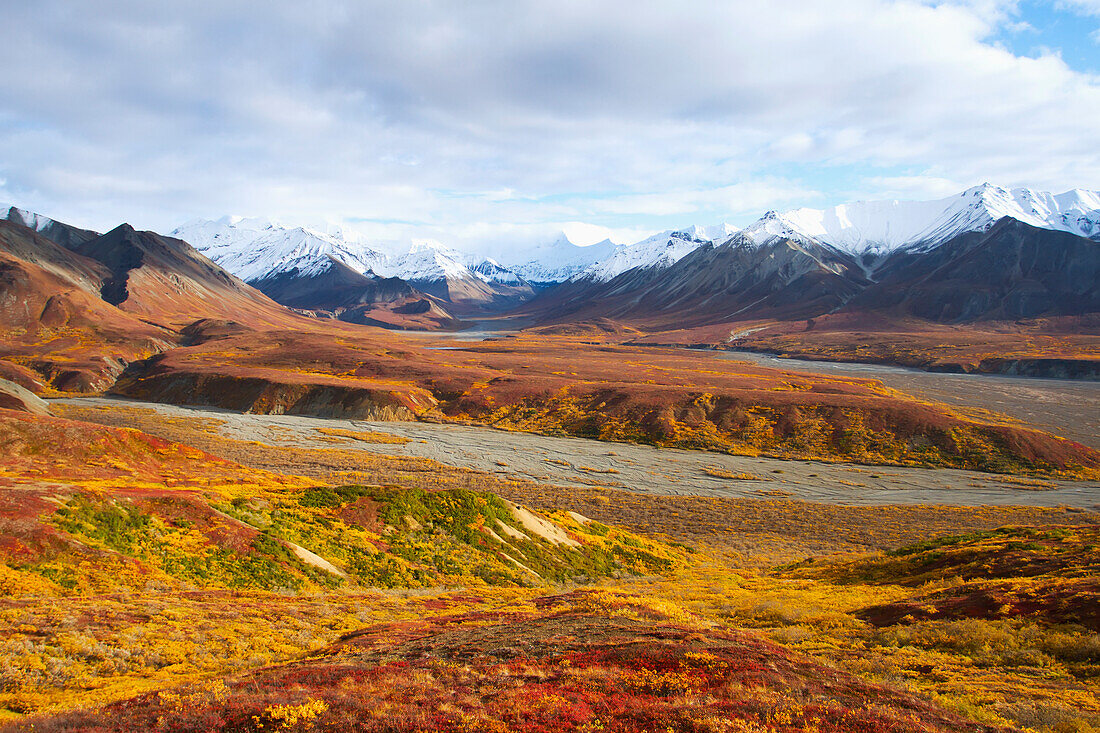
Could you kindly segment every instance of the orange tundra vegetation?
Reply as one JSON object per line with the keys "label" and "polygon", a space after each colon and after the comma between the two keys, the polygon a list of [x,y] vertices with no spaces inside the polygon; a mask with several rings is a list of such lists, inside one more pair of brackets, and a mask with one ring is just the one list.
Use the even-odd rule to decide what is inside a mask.
{"label": "orange tundra vegetation", "polygon": [[[380,455],[360,467],[402,484],[345,484],[260,470],[141,432],[4,412],[0,440],[16,449],[0,458],[5,487],[0,515],[0,713],[3,730],[241,730],[854,731],[1090,731],[1100,722],[1099,637],[1094,622],[1096,515],[1065,510],[825,507],[785,501],[717,503],[698,497],[652,497],[599,487],[541,487]],[[319,476],[343,465],[345,451],[299,449],[292,458]],[[778,553],[840,552],[826,559],[774,567],[767,560],[779,535],[786,538]],[[237,441],[231,450],[248,463],[274,465],[275,448]],[[215,444],[202,421],[165,420],[170,430]],[[663,513],[684,545],[654,537],[648,523]],[[865,554],[901,535],[918,539],[911,546]],[[990,529],[1013,519],[1062,525]],[[154,482],[159,471],[177,472],[170,486]],[[616,528],[615,517],[632,522],[640,532]],[[83,446],[74,460],[62,455],[69,444]],[[851,532],[860,524],[882,532]],[[968,534],[944,536],[954,526]]]}
{"label": "orange tundra vegetation", "polygon": [[560,336],[532,335],[435,351],[406,341],[347,340],[312,334],[289,334],[266,331],[225,337],[158,355],[127,373],[113,388],[116,393],[147,400],[212,405],[256,412],[285,412],[338,417],[411,418],[464,421],[510,429],[778,457],[973,468],[1003,472],[1038,472],[1074,477],[1098,476],[1100,453],[1072,441],[1017,426],[985,423],[957,414],[945,406],[920,401],[868,379],[795,373],[716,360],[709,354],[617,344],[590,344]]}
{"label": "orange tundra vegetation", "polygon": [[516,607],[375,625],[348,635],[300,660],[256,672],[216,687],[196,685],[172,693],[150,693],[91,712],[65,715],[41,724],[40,730],[93,729],[101,731],[188,730],[538,731],[594,731],[837,732],[995,732],[994,726],[972,722],[912,694],[872,684],[750,634],[717,627],[670,604],[616,592],[582,591],[536,599]]}

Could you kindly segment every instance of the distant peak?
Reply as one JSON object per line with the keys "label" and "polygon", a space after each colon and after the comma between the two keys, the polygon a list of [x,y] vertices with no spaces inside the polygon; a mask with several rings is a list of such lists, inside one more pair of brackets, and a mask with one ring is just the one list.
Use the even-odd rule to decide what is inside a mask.
{"label": "distant peak", "polygon": [[968,190],[963,192],[962,196],[970,195],[977,197],[989,194],[1007,194],[1009,190],[984,181],[983,183]]}
{"label": "distant peak", "polygon": [[132,235],[137,233],[134,227],[129,224],[124,222],[116,227],[115,229],[111,230],[111,234],[117,233],[123,235]]}

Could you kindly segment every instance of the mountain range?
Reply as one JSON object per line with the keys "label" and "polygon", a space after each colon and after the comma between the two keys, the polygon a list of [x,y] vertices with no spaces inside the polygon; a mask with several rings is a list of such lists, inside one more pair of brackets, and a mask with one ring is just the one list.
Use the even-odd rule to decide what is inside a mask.
{"label": "mountain range", "polygon": [[1010,191],[983,184],[952,198],[931,202],[869,202],[818,210],[801,209],[783,214],[770,212],[724,241],[702,241],[674,261],[637,267],[610,277],[590,270],[528,303],[526,312],[541,321],[563,321],[612,316],[658,329],[764,319],[802,319],[840,312],[865,312],[945,323],[1078,315],[1100,311],[1100,245],[1100,194],[1076,190],[1058,196],[1021,189]]}
{"label": "mountain range", "polygon": [[[217,267],[216,283],[231,275],[279,303],[309,315],[395,328],[455,328],[461,319],[508,312],[548,323],[611,317],[663,328],[765,319],[800,319],[841,312],[877,312],[944,323],[1075,315],[1100,311],[1097,289],[1100,230],[1100,192],[1076,189],[1059,195],[983,184],[940,200],[858,202],[821,210],[802,208],[782,213],[770,211],[743,230],[724,225],[665,231],[628,245],[606,241],[582,248],[562,236],[532,245],[488,248],[475,254],[425,240],[402,250],[367,244],[337,230],[327,232],[252,219],[193,220],[164,237],[123,227],[103,236],[12,207],[7,221],[26,226],[73,255],[90,256],[112,273],[101,278],[104,300],[126,302],[126,280],[145,272],[130,265],[156,259],[148,250],[134,256],[133,241],[188,243],[187,252],[161,268],[195,283],[195,268]],[[233,297],[214,310],[225,317]],[[172,287],[165,286],[161,297],[171,299]]]}

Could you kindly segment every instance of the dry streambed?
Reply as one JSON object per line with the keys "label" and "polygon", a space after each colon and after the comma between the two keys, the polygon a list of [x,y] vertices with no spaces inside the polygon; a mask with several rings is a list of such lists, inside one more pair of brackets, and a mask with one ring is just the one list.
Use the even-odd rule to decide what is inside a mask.
{"label": "dry streambed", "polygon": [[[128,405],[154,410],[161,415],[215,418],[221,434],[229,438],[297,448],[334,448],[427,458],[449,465],[476,469],[495,474],[564,485],[606,486],[656,494],[797,499],[846,505],[917,504],[1067,506],[1088,509],[1100,509],[1100,482],[1063,482],[957,470],[855,465],[749,457],[501,431],[489,428],[413,422],[375,422],[280,415],[252,415],[201,407],[191,407],[104,398],[75,398],[61,401],[81,405]],[[406,441],[373,442],[339,435],[338,431],[369,432],[398,436]]]}

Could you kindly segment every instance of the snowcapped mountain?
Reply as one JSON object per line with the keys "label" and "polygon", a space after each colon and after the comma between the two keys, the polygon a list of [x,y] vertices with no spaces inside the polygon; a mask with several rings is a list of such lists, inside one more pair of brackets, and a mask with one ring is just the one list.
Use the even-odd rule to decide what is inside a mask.
{"label": "snowcapped mountain", "polygon": [[433,281],[448,278],[476,278],[488,283],[520,284],[524,279],[514,271],[487,257],[461,252],[432,241],[415,242],[406,252],[397,253],[380,251],[358,242],[345,239],[340,233],[329,234],[302,227],[287,228],[265,220],[228,217],[215,221],[195,220],[175,229],[171,234],[190,243],[213,260],[246,281],[256,281],[295,271],[304,278],[328,271],[337,262],[362,275],[399,278],[410,281]]}
{"label": "snowcapped mountain", "polygon": [[369,274],[386,261],[386,255],[362,245],[347,242],[341,238],[301,227],[286,228],[264,220],[235,218],[212,221],[193,221],[174,230],[170,235],[186,241],[208,257],[246,282],[253,282],[296,271],[302,276],[318,275],[332,268],[334,262],[342,264],[360,274]]}
{"label": "snowcapped mountain", "polygon": [[379,267],[379,274],[389,277],[396,277],[409,281],[435,281],[451,278],[463,278],[473,276],[468,267],[461,261],[462,255],[435,243],[416,243],[407,253],[393,257]]}
{"label": "snowcapped mountain", "polygon": [[469,267],[470,271],[477,277],[487,282],[511,285],[519,285],[525,283],[525,279],[513,270],[505,267],[491,258],[487,258]]}
{"label": "snowcapped mountain", "polygon": [[611,256],[623,246],[606,239],[593,245],[581,246],[573,243],[563,232],[556,238],[522,246],[492,248],[485,253],[496,262],[530,283],[545,284],[563,282],[594,264]]}
{"label": "snowcapped mountain", "polygon": [[491,259],[459,252],[432,241],[414,243],[409,252],[393,258],[375,270],[381,274],[409,282],[420,290],[455,305],[496,310],[518,304],[535,294],[530,284],[513,272]]}
{"label": "snowcapped mountain", "polygon": [[391,257],[386,263],[375,267],[375,272],[390,277],[396,277],[412,282],[431,282],[447,279],[465,279],[474,278],[484,282],[508,285],[526,284],[524,279],[511,269],[503,266],[493,259],[452,249],[433,241],[423,241],[414,244],[405,254]]}
{"label": "snowcapped mountain", "polygon": [[709,228],[693,226],[685,230],[665,231],[630,245],[617,247],[611,255],[594,263],[572,277],[572,280],[590,280],[606,282],[629,270],[637,268],[660,268],[669,267],[697,248],[713,241],[716,235],[725,238],[734,230],[726,224],[719,227]]}
{"label": "snowcapped mountain", "polygon": [[[340,232],[326,233],[301,227],[288,228],[263,220],[226,217],[216,221],[192,221],[174,230],[171,235],[184,240],[225,268],[283,303],[300,308],[330,308],[333,302],[372,301],[379,295],[379,279],[394,279],[414,284],[417,290],[451,302],[470,302],[499,308],[534,294],[529,284],[516,273],[487,257],[460,252],[433,241],[417,241],[404,253],[384,252],[345,238]],[[388,292],[398,292],[391,283],[384,288]]]}
{"label": "snowcapped mountain", "polygon": [[555,239],[509,246],[498,243],[484,247],[484,251],[461,251],[431,240],[416,241],[405,251],[382,251],[345,238],[338,233],[329,234],[306,228],[287,228],[265,220],[227,217],[214,221],[194,220],[174,230],[170,235],[183,239],[245,281],[251,282],[293,272],[309,277],[328,270],[334,260],[359,273],[423,282],[451,279],[478,279],[485,283],[514,286],[547,285],[563,281],[633,246],[632,254],[609,264],[607,269],[625,270],[644,262],[652,264],[659,261],[669,263],[689,250],[684,241],[729,233],[733,229],[725,225],[707,230],[696,226],[682,233],[686,239],[667,252],[662,241],[660,251],[647,258],[642,251],[657,246],[648,240],[628,247],[606,240],[590,246],[577,246],[562,233]]}
{"label": "snowcapped mountain", "polygon": [[761,246],[777,239],[804,240],[808,239],[817,242],[825,241],[807,234],[789,222],[786,214],[780,214],[775,211],[769,211],[751,225],[736,233],[736,241],[745,246]]}
{"label": "snowcapped mountain", "polygon": [[[651,272],[667,269],[702,247],[768,248],[772,245],[800,248],[818,267],[837,273],[854,264],[868,278],[876,278],[888,255],[897,252],[927,252],[968,232],[986,232],[1005,216],[1040,229],[1064,232],[1100,241],[1100,191],[1072,190],[1059,195],[1022,188],[1009,190],[984,183],[951,197],[930,201],[863,201],[822,209],[800,208],[782,213],[771,211],[741,231],[727,224],[665,231],[627,246],[606,240],[590,246],[577,246],[564,235],[540,241],[497,241],[459,250],[431,240],[418,241],[403,251],[371,247],[334,232],[325,233],[305,228],[287,228],[265,221],[238,218],[191,222],[172,232],[242,279],[254,283],[279,277],[284,288],[288,277],[315,278],[326,272],[329,278],[315,287],[327,287],[336,263],[363,276],[398,278],[442,300],[502,305],[526,298],[536,290],[566,282],[607,283],[632,270]],[[25,213],[38,226],[48,226],[48,220]],[[337,279],[348,284],[355,280],[346,271]]]}
{"label": "snowcapped mountain", "polygon": [[771,212],[749,228],[782,236],[792,233],[820,241],[853,255],[882,254],[901,248],[930,249],[965,232],[988,230],[996,221],[1007,216],[1035,227],[1066,232],[1094,239],[1100,237],[1100,191],[1074,190],[1058,195],[1021,188],[1009,190],[984,183],[949,198],[930,201],[877,201],[852,203],[821,210],[802,208],[779,215]]}

